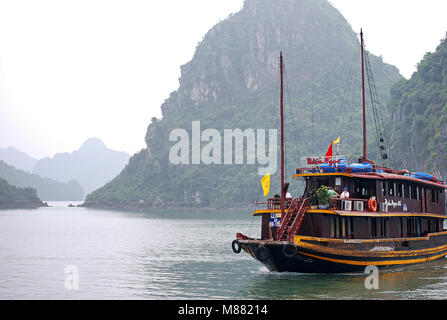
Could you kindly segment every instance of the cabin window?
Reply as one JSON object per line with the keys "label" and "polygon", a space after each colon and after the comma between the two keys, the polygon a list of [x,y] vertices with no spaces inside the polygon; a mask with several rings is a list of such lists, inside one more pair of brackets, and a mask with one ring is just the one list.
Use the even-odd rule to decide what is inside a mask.
{"label": "cabin window", "polygon": [[335,238],[335,217],[331,216],[333,217],[330,217],[330,222],[331,238]]}
{"label": "cabin window", "polygon": [[414,236],[420,237],[421,235],[421,219],[419,218],[408,218],[407,221],[407,236],[412,237],[416,237]]}
{"label": "cabin window", "polygon": [[372,238],[376,238],[377,236],[377,222],[375,218],[371,218],[371,234]]}
{"label": "cabin window", "polygon": [[341,220],[341,238],[346,238],[346,221],[345,217],[342,217]]}
{"label": "cabin window", "polygon": [[335,185],[337,186],[341,186],[341,182],[342,182],[341,178],[335,178]]}
{"label": "cabin window", "polygon": [[338,238],[340,237],[340,221],[339,217],[336,217],[335,224],[336,228],[335,229],[335,237]]}
{"label": "cabin window", "polygon": [[414,185],[410,185],[410,187],[411,199],[415,199],[415,201],[418,197],[417,196],[417,191],[416,193],[417,187]]}
{"label": "cabin window", "polygon": [[419,186],[416,186],[416,198],[417,200],[421,200],[422,198],[423,190],[424,189],[419,187]]}
{"label": "cabin window", "polygon": [[400,230],[399,231],[402,239],[404,237],[403,230],[404,229],[403,224],[403,218],[400,218],[400,227],[399,225]]}
{"label": "cabin window", "polygon": [[353,238],[353,217],[349,217],[348,219],[347,217],[347,237],[351,239]]}
{"label": "cabin window", "polygon": [[403,184],[403,197],[411,198],[410,194],[409,193],[409,185],[407,184]]}
{"label": "cabin window", "polygon": [[387,186],[388,186],[387,189],[387,194],[390,196],[396,196],[397,186],[398,185],[394,182],[386,182]]}
{"label": "cabin window", "polygon": [[387,220],[386,218],[382,218],[381,220],[380,218],[380,226],[381,234],[381,238],[386,238],[387,236]]}
{"label": "cabin window", "polygon": [[387,194],[388,182],[386,181],[384,181],[382,186],[383,196],[386,196]]}
{"label": "cabin window", "polygon": [[397,195],[398,197],[402,197],[403,190],[403,186],[402,183],[397,183]]}
{"label": "cabin window", "polygon": [[389,187],[388,192],[389,196],[393,196],[395,195],[394,188],[395,183],[390,182],[388,183]]}
{"label": "cabin window", "polygon": [[435,203],[436,201],[436,191],[435,189],[431,189],[431,202]]}
{"label": "cabin window", "polygon": [[439,203],[439,198],[440,192],[437,192],[439,191],[435,189],[435,191],[436,203]]}
{"label": "cabin window", "polygon": [[413,218],[409,218],[407,222],[407,236],[411,237],[415,235],[415,219]]}

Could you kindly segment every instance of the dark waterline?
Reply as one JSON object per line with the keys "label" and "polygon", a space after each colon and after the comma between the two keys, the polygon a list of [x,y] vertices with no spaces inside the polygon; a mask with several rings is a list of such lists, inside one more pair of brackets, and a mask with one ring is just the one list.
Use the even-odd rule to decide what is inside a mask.
{"label": "dark waterline", "polygon": [[[259,218],[252,218],[250,212],[234,211],[157,210],[145,213],[104,211],[81,208],[67,208],[68,203],[55,203],[56,207],[33,210],[16,210],[0,211],[0,299],[388,299],[447,299],[447,260],[379,273],[379,290],[365,290],[366,274],[316,275],[270,273],[259,263],[246,254],[235,255],[231,249],[231,243],[238,231],[255,237],[259,235]],[[70,291],[65,288],[65,268],[70,264],[79,269],[79,289]]]}

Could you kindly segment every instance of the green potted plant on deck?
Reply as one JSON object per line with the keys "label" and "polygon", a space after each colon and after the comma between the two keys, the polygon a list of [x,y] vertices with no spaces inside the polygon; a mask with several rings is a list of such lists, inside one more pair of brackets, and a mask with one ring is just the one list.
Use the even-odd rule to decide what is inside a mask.
{"label": "green potted plant on deck", "polygon": [[318,205],[319,209],[328,209],[329,207],[329,194],[328,189],[326,186],[322,186],[318,189],[317,193],[318,201]]}

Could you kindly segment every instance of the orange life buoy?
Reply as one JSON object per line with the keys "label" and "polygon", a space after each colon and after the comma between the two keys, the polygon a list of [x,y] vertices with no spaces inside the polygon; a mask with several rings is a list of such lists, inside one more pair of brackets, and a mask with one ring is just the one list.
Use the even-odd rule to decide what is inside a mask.
{"label": "orange life buoy", "polygon": [[370,199],[368,202],[368,207],[370,211],[376,212],[377,210],[377,201],[374,199]]}

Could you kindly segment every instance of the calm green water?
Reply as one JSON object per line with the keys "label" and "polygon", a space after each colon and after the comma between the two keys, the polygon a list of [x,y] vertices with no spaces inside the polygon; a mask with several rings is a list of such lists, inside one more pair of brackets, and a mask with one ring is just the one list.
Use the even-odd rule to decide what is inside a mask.
{"label": "calm green water", "polygon": [[[102,211],[80,208],[66,208],[67,203],[53,203],[56,207],[28,210],[0,211],[0,299],[447,299],[447,259],[407,269],[379,273],[379,290],[365,290],[366,275],[360,274],[326,275],[314,275],[270,273],[260,264],[246,254],[234,255],[231,249],[231,243],[237,232],[258,236],[260,220],[251,218],[250,212],[216,211],[157,211],[145,213],[134,213]],[[63,273],[68,265],[77,267],[79,275],[79,286],[77,290],[67,290],[65,284],[68,274]]]}

